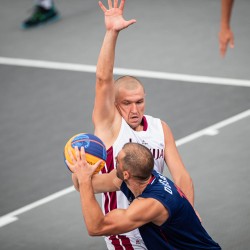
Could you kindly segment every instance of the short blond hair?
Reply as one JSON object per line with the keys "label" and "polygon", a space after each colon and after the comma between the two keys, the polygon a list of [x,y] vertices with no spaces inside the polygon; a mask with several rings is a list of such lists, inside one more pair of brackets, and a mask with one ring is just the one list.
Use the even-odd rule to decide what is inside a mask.
{"label": "short blond hair", "polygon": [[141,180],[145,180],[149,178],[154,167],[154,161],[153,156],[150,150],[142,144],[136,143],[131,142],[131,143],[125,143],[122,149],[125,155],[122,159],[121,159],[123,163],[123,167],[125,170],[129,170],[132,176],[136,178]]}

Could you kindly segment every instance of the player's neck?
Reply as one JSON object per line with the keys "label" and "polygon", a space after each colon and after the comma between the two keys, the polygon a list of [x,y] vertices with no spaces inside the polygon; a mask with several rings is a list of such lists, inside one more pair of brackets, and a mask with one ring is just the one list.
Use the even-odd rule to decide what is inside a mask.
{"label": "player's neck", "polygon": [[152,176],[151,174],[149,178],[145,180],[141,180],[135,179],[132,180],[128,183],[127,184],[128,187],[134,195],[135,197],[135,198],[141,195],[149,183],[151,183]]}
{"label": "player's neck", "polygon": [[144,119],[142,118],[141,122],[137,127],[133,128],[133,130],[138,131],[143,131],[144,129]]}
{"label": "player's neck", "polygon": [[138,131],[143,131],[144,128],[142,124],[138,125],[137,127],[133,128],[133,130]]}

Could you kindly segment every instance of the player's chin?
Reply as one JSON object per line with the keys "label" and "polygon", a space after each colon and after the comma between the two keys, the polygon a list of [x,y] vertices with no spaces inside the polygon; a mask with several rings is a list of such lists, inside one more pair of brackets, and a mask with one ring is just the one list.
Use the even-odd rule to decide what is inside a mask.
{"label": "player's chin", "polygon": [[133,129],[135,129],[142,123],[138,120],[130,120],[128,124],[129,124],[129,126]]}

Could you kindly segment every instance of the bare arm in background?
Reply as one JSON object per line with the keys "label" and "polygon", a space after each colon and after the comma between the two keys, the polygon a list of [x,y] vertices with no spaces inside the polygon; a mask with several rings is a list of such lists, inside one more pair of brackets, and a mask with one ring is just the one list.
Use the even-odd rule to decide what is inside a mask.
{"label": "bare arm in background", "polygon": [[234,0],[221,0],[221,19],[220,24],[219,41],[220,53],[222,57],[224,57],[226,53],[228,45],[231,47],[229,48],[234,48],[234,35],[231,29],[230,24],[231,15],[233,7]]}

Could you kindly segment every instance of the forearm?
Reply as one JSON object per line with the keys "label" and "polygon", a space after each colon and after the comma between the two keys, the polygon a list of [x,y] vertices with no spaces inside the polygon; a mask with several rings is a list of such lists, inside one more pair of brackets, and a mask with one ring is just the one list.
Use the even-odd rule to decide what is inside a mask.
{"label": "forearm", "polygon": [[113,72],[115,57],[115,48],[119,32],[111,30],[107,30],[104,39],[102,47],[99,56],[97,64],[96,73],[97,82],[98,81],[102,82],[105,81],[112,82],[113,84]]}
{"label": "forearm", "polygon": [[225,28],[229,29],[230,25],[230,21],[231,15],[233,4],[234,1],[232,0],[221,0],[221,28]]}
{"label": "forearm", "polygon": [[99,204],[96,199],[93,191],[91,178],[87,179],[89,180],[83,180],[79,185],[81,203],[82,211],[84,219],[89,235],[93,236],[98,235],[98,233],[100,226],[103,222],[104,216]]}
{"label": "forearm", "polygon": [[189,174],[187,173],[180,176],[180,177],[176,182],[177,185],[182,191],[185,195],[186,197],[193,207],[194,207],[194,189],[193,182]]}

